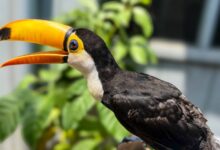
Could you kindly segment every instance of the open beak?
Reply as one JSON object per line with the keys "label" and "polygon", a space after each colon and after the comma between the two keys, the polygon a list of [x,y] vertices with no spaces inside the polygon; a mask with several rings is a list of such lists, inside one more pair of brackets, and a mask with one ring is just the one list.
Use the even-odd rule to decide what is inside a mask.
{"label": "open beak", "polygon": [[59,50],[56,51],[44,52],[33,53],[28,55],[20,56],[12,59],[0,65],[0,67],[1,67],[20,64],[44,64],[59,63],[63,63],[67,62],[68,54],[67,50],[66,49],[66,42],[68,37],[71,32],[72,28],[68,26],[54,22],[50,21],[33,19],[28,19],[26,20],[21,20],[13,22],[10,23],[1,28],[0,29],[0,41],[3,40],[16,40],[29,42],[44,45],[46,45],[58,48]]}

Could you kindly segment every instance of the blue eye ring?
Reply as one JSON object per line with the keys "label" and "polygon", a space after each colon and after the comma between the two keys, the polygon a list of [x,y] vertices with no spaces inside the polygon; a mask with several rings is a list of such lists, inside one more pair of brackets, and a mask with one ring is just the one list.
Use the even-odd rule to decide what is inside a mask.
{"label": "blue eye ring", "polygon": [[69,49],[74,51],[78,49],[78,41],[76,40],[71,40],[69,45]]}

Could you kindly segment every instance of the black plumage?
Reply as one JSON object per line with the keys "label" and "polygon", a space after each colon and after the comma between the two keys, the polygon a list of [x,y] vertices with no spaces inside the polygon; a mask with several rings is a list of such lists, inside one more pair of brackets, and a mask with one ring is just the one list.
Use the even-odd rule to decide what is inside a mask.
{"label": "black plumage", "polygon": [[105,93],[102,102],[113,111],[118,119],[129,131],[142,138],[147,143],[157,149],[194,149],[192,150],[200,149],[201,144],[205,144],[209,150],[212,147],[207,142],[211,136],[210,130],[206,124],[206,120],[198,109],[188,101],[186,99],[177,88],[173,86],[173,85],[148,75],[125,71],[121,71],[115,75],[113,79],[105,85]]}
{"label": "black plumage", "polygon": [[209,128],[206,124],[206,120],[198,108],[188,101],[175,86],[152,76],[146,74],[126,71],[122,71],[118,66],[108,49],[103,40],[92,32],[85,29],[76,29],[76,34],[83,40],[86,51],[91,55],[94,60],[104,90],[104,94],[102,99],[102,103],[111,110],[112,110],[117,118],[121,123],[126,128],[132,133],[140,137],[148,144],[157,149],[193,150],[210,150],[214,149],[212,142],[213,135]]}

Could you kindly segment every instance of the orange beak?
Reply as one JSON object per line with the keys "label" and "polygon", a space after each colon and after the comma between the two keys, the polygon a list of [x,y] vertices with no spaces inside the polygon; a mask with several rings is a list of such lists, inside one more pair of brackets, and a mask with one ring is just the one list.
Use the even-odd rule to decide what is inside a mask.
{"label": "orange beak", "polygon": [[20,64],[44,64],[59,63],[63,63],[67,62],[68,54],[67,50],[66,49],[66,42],[68,37],[71,32],[72,28],[68,26],[54,22],[50,21],[33,19],[29,19],[25,20],[21,20],[12,22],[8,24],[1,28],[0,29],[0,41],[3,40],[13,40],[24,41],[39,44],[46,45],[54,47],[61,49],[57,51],[45,52],[40,52],[22,56],[14,58],[0,65],[0,67],[1,67]]}

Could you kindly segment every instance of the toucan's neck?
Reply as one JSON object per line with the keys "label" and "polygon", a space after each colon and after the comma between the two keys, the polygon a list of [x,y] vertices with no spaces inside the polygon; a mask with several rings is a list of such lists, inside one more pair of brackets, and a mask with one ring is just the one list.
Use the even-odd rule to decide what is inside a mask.
{"label": "toucan's neck", "polygon": [[[109,51],[106,51],[108,52],[99,56],[95,54],[95,55],[92,56],[94,64],[95,67],[86,75],[88,87],[90,92],[96,99],[101,100],[103,96],[105,89],[105,85],[108,85],[108,83],[120,70],[120,69]],[[104,54],[106,56],[101,56]],[[105,51],[104,49],[103,51]]]}
{"label": "toucan's neck", "polygon": [[103,94],[105,90],[105,86],[103,85],[108,85],[105,83],[107,83],[113,78],[115,74],[117,74],[120,70],[117,64],[114,59],[111,55],[109,51],[106,52],[105,55],[108,56],[108,59],[104,59],[105,57],[101,56],[103,55],[98,56],[95,54],[93,55],[89,54],[85,51],[84,51],[80,53],[80,55],[69,54],[68,59],[68,64],[74,68],[80,71],[84,76],[86,78],[89,91],[93,96],[95,99],[100,100],[102,99]]}
{"label": "toucan's neck", "polygon": [[93,53],[92,56],[96,66],[97,72],[98,70],[99,77],[102,83],[105,83],[111,80],[114,76],[114,75],[120,71],[120,69],[118,65],[114,59],[110,52],[107,48],[106,46],[106,49],[101,50],[98,52],[99,51],[95,51],[98,53]]}
{"label": "toucan's neck", "polygon": [[82,29],[77,29],[76,32],[77,36],[81,38],[84,44],[84,47],[87,52],[92,58],[94,62],[100,79],[102,83],[111,80],[112,77],[120,70],[116,62],[111,54],[102,38],[101,38],[90,30],[84,29],[80,28]]}

